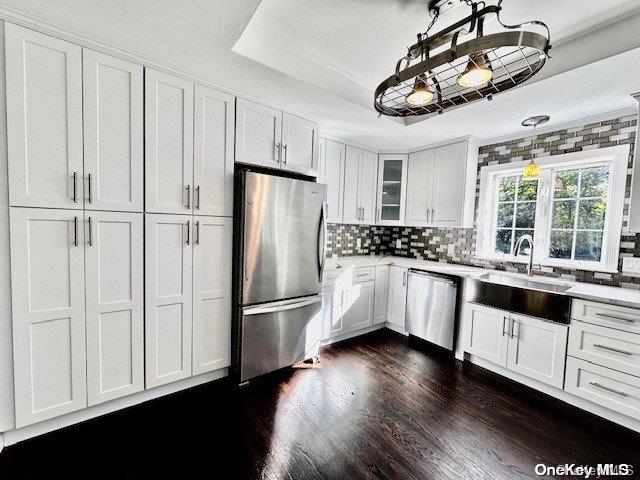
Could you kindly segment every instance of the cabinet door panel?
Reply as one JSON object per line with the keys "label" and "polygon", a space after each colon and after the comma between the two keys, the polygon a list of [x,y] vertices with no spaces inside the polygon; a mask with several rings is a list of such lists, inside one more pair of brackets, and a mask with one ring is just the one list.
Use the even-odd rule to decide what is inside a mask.
{"label": "cabinet door panel", "polygon": [[143,208],[143,68],[144,67],[83,48],[84,137],[84,169],[86,178],[85,199],[85,208],[92,210],[135,211],[141,212]]}
{"label": "cabinet door panel", "polygon": [[21,427],[77,410],[86,407],[86,381],[85,348],[83,220],[80,212],[70,210],[11,208],[10,215],[11,241],[11,275],[16,427]]}
{"label": "cabinet door panel", "polygon": [[522,315],[511,314],[512,321],[508,352],[507,367],[517,372],[561,389],[564,383],[565,361],[567,343],[568,329],[567,325],[561,325]]}
{"label": "cabinet door panel", "polygon": [[196,84],[195,91],[194,162],[194,204],[195,210],[199,215],[233,216],[234,135],[235,115],[233,96]]}
{"label": "cabinet door panel", "polygon": [[346,322],[348,331],[355,331],[373,325],[374,291],[374,281],[367,282],[356,284],[349,290],[349,300],[346,309]]}
{"label": "cabinet door panel", "polygon": [[236,162],[259,165],[274,168],[281,168],[281,142],[282,112],[275,109],[239,98],[236,99]]}
{"label": "cabinet door panel", "polygon": [[82,56],[81,47],[5,22],[7,129],[10,196],[10,206],[51,207],[77,209],[82,209],[83,152],[82,147]]}
{"label": "cabinet door panel", "polygon": [[407,170],[407,155],[384,154],[379,156],[378,168],[377,199],[377,209],[376,224],[381,225],[403,225],[405,216],[405,197]]}
{"label": "cabinet door panel", "polygon": [[433,167],[433,149],[409,154],[408,158],[406,200],[405,224],[412,226],[423,226],[429,224],[431,212],[431,202]]}
{"label": "cabinet door panel", "polygon": [[193,178],[193,84],[188,81],[149,69],[145,69],[145,211],[160,213],[189,213],[193,207],[191,186]]}
{"label": "cabinet door panel", "polygon": [[465,351],[503,366],[507,365],[507,355],[509,328],[509,312],[470,303],[467,302]]}
{"label": "cabinet door panel", "polygon": [[231,330],[231,292],[232,218],[215,218],[198,216],[194,218],[193,273],[193,375],[230,366]]}
{"label": "cabinet door panel", "polygon": [[175,215],[145,215],[145,320],[146,370],[145,375],[147,388],[164,384],[191,376],[192,300],[192,280],[191,217]]}
{"label": "cabinet door panel", "polygon": [[462,226],[463,216],[466,174],[466,142],[437,148],[434,152],[432,200],[432,215],[430,223],[436,226]]}
{"label": "cabinet door panel", "polygon": [[343,211],[343,222],[349,224],[357,224],[361,223],[360,216],[360,206],[358,202],[360,171],[360,166],[362,155],[362,150],[347,145],[346,150],[344,176],[344,188]]}
{"label": "cabinet door panel", "polygon": [[389,286],[388,305],[387,322],[388,322],[404,330],[405,329],[407,277],[407,269],[402,267],[390,266],[389,277]]}
{"label": "cabinet door panel", "polygon": [[377,266],[375,272],[375,291],[374,314],[374,324],[386,323],[387,313],[388,287],[389,281],[389,266]]}
{"label": "cabinet door panel", "polygon": [[282,141],[283,149],[282,168],[286,170],[292,171],[312,176],[317,175],[318,167],[318,148],[319,142],[318,129],[318,125],[312,122],[287,113],[283,113],[282,130]]}
{"label": "cabinet door panel", "polygon": [[330,140],[325,140],[324,177],[323,181],[327,186],[327,223],[342,223],[344,186],[345,162],[345,146]]}
{"label": "cabinet door panel", "polygon": [[368,224],[374,224],[376,219],[376,193],[378,165],[378,155],[368,151],[363,151],[361,160],[360,179],[358,184],[359,194],[359,204],[362,209],[361,218],[361,223]]}
{"label": "cabinet door panel", "polygon": [[144,390],[144,381],[143,250],[143,213],[87,212],[85,233],[86,289],[87,377],[89,406]]}

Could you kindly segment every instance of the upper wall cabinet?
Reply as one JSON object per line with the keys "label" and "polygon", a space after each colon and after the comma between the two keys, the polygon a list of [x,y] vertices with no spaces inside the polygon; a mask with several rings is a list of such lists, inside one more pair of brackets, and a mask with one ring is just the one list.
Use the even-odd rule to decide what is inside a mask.
{"label": "upper wall cabinet", "polygon": [[346,152],[344,182],[343,222],[350,224],[373,224],[375,220],[375,208],[378,161],[377,154],[350,146],[346,146]]}
{"label": "upper wall cabinet", "polygon": [[153,70],[147,68],[145,76],[145,209],[149,212],[172,213],[190,213],[192,209],[193,147],[193,83],[186,80]]}
{"label": "upper wall cabinet", "polygon": [[477,145],[467,142],[457,143],[410,154],[408,158],[405,224],[412,226],[455,227],[469,228],[473,226],[478,149]]}
{"label": "upper wall cabinet", "polygon": [[236,105],[236,162],[286,170],[311,176],[316,176],[318,168],[319,146],[318,125],[296,116],[285,113],[273,108],[239,98]]}
{"label": "upper wall cabinet", "polygon": [[141,212],[143,208],[143,67],[83,48],[84,162],[85,188],[85,208],[92,210],[135,211]]}
{"label": "upper wall cabinet", "polygon": [[345,146],[332,140],[322,139],[320,148],[321,154],[320,169],[318,181],[327,185],[327,223],[341,223],[343,211],[344,179],[345,157]]}
{"label": "upper wall cabinet", "polygon": [[379,156],[378,175],[377,202],[378,207],[376,223],[379,225],[403,225],[405,212],[405,189],[407,173],[407,155],[403,154],[383,154]]}
{"label": "upper wall cabinet", "polygon": [[5,22],[7,130],[9,169],[10,205],[15,206],[47,207],[81,209],[83,205],[82,199],[83,185],[82,92],[82,52],[81,47]]}
{"label": "upper wall cabinet", "polygon": [[195,89],[194,159],[194,197],[193,201],[195,213],[202,215],[223,216],[233,216],[234,130],[235,119],[234,96],[196,84]]}
{"label": "upper wall cabinet", "polygon": [[233,216],[233,131],[235,119],[233,96],[174,76],[147,69],[145,75],[145,140],[145,211],[152,213],[196,214],[218,216]]}

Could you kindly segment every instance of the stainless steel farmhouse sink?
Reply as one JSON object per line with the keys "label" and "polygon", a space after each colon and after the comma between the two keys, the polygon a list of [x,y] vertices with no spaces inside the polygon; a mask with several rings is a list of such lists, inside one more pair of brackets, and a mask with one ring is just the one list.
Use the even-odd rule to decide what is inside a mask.
{"label": "stainless steel farmhouse sink", "polygon": [[489,273],[478,276],[470,284],[469,299],[473,302],[514,312],[568,324],[570,320],[571,298],[565,294],[572,286],[561,282],[543,279],[525,278],[495,273]]}

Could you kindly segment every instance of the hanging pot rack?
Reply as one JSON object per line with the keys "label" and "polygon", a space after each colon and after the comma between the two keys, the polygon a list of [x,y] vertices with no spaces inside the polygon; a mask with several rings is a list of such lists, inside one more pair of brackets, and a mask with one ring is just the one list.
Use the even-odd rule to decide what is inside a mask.
{"label": "hanging pot rack", "polygon": [[[395,117],[424,116],[441,114],[448,110],[485,98],[491,100],[493,96],[523,83],[540,71],[545,64],[551,47],[549,28],[542,21],[531,21],[515,25],[506,25],[501,20],[502,0],[493,5],[467,0],[431,0],[429,7],[433,19],[426,32],[417,34],[418,41],[408,48],[408,53],[397,62],[394,74],[382,81],[375,91],[374,107],[379,114]],[[456,2],[464,2],[471,7],[471,15],[430,36],[429,31],[438,19],[443,7],[449,7]],[[480,63],[487,64],[494,75],[485,85],[464,87],[458,84],[457,79],[469,65],[478,67]],[[420,74],[434,94],[434,100],[424,105],[418,106],[408,103],[406,99],[414,87],[415,79]],[[484,35],[485,17],[494,13],[504,31]],[[475,34],[475,38],[459,44],[460,36]],[[545,33],[527,30],[523,27],[540,27]],[[434,51],[448,44],[450,48],[438,53]]]}

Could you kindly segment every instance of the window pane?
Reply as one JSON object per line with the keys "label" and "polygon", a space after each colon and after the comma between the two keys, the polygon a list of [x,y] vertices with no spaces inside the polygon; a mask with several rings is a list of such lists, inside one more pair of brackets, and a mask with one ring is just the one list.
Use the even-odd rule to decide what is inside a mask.
{"label": "window pane", "polygon": [[499,201],[512,201],[515,199],[516,179],[518,177],[512,176],[502,178],[499,183]]}
{"label": "window pane", "polygon": [[578,232],[576,239],[576,247],[575,260],[600,261],[602,250],[602,242],[603,236],[602,232]]}
{"label": "window pane", "polygon": [[536,207],[536,203],[532,202],[526,203],[517,203],[516,220],[516,228],[527,228],[534,229]]}
{"label": "window pane", "polygon": [[497,223],[497,227],[512,227],[513,223],[514,205],[513,203],[509,203],[505,204],[498,204]]}
{"label": "window pane", "polygon": [[553,258],[571,259],[573,232],[559,231],[551,231],[550,236],[550,241],[549,256]]}
{"label": "window pane", "polygon": [[538,180],[520,180],[518,188],[518,200],[536,200],[537,196]]}
{"label": "window pane", "polygon": [[574,224],[576,201],[574,200],[566,200],[564,201],[554,201],[553,205],[552,222],[552,228],[574,229]]}
{"label": "window pane", "polygon": [[600,167],[596,167],[584,169],[582,171],[581,186],[580,196],[585,197],[601,197],[605,196],[609,179],[609,166],[602,166]]}
{"label": "window pane", "polygon": [[577,196],[578,170],[562,170],[556,172],[554,186],[554,198],[572,198]]}
{"label": "window pane", "polygon": [[496,232],[496,247],[495,249],[497,253],[504,253],[508,254],[511,253],[511,247],[512,233],[513,233],[511,229],[498,229]]}
{"label": "window pane", "polygon": [[606,210],[606,203],[602,200],[579,200],[578,217],[578,229],[603,229],[604,227],[605,214]]}
{"label": "window pane", "polygon": [[[519,250],[518,256],[528,256],[530,253],[530,243],[525,240]],[[533,239],[533,230],[516,230],[515,234],[515,238],[514,247],[520,237],[524,235],[529,235]],[[514,254],[516,253],[514,250]]]}

